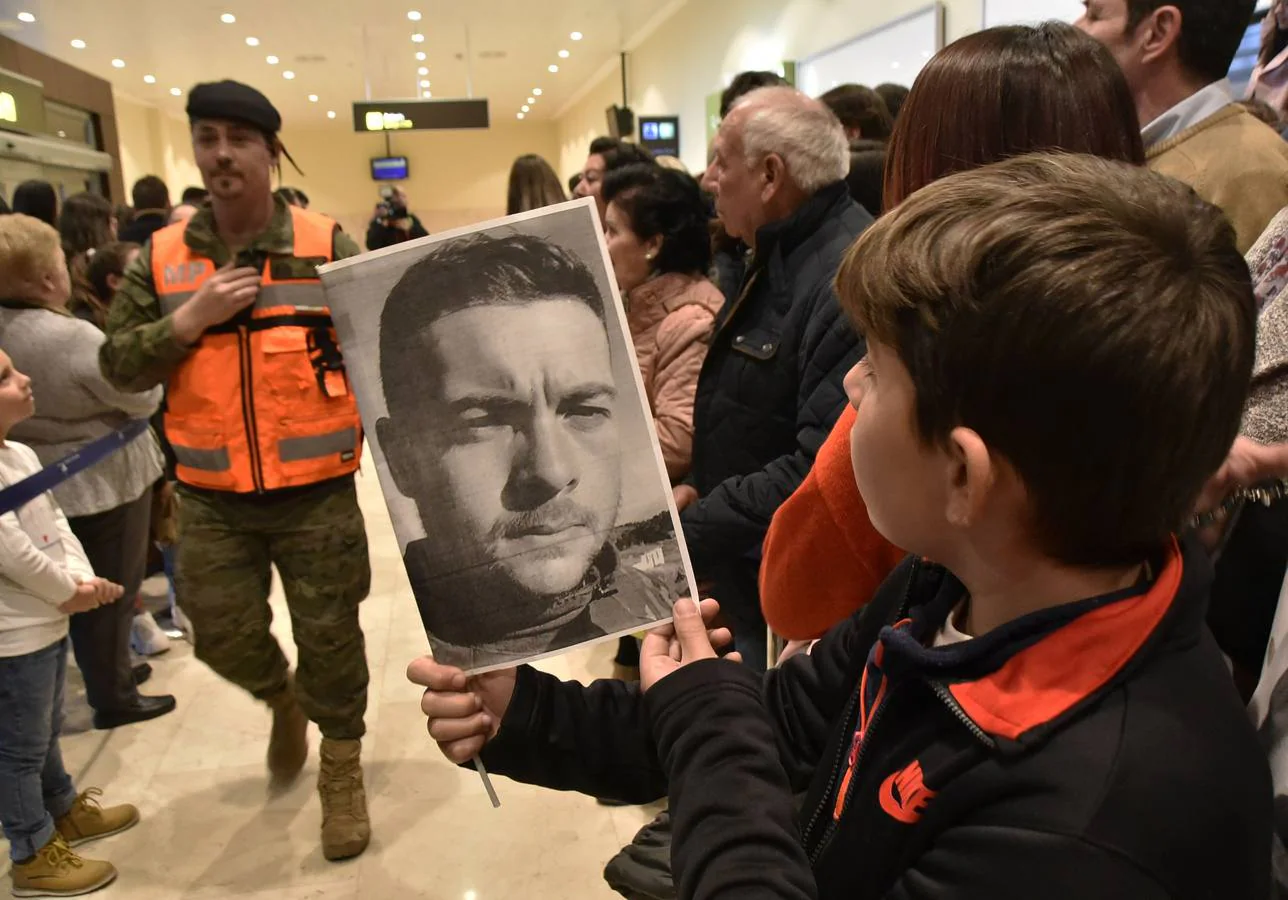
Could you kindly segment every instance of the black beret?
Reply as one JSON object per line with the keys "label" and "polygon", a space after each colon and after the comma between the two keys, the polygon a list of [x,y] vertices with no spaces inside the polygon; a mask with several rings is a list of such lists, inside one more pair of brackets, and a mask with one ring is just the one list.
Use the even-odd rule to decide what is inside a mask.
{"label": "black beret", "polygon": [[231,80],[199,84],[190,90],[186,109],[190,123],[200,119],[218,119],[235,121],[251,125],[269,134],[276,134],[281,128],[281,116],[268,99],[257,90],[247,85]]}

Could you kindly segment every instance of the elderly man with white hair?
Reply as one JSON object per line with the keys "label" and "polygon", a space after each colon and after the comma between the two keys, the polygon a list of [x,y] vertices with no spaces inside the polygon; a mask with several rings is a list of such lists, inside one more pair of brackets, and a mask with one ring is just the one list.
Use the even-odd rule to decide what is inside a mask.
{"label": "elderly man with white hair", "polygon": [[741,239],[752,251],[746,273],[720,315],[698,385],[695,407],[693,471],[688,481],[676,488],[687,543],[700,579],[708,581],[732,624],[745,664],[763,669],[766,663],[765,633],[757,586],[760,549],[773,513],[804,479],[819,447],[844,407],[843,376],[863,354],[863,343],[839,310],[832,283],[844,251],[873,220],[847,193],[848,148],[842,125],[824,105],[789,87],[768,87],[748,93],[725,117],[718,133],[709,178],[715,183],[718,213],[729,235]]}

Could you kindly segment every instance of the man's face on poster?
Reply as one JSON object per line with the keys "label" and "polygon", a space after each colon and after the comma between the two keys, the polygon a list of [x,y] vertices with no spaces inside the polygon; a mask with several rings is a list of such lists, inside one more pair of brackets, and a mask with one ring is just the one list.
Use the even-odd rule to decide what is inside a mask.
{"label": "man's face on poster", "polygon": [[524,302],[467,308],[438,318],[422,333],[423,367],[431,373],[424,405],[410,414],[392,413],[402,447],[423,446],[411,471],[401,463],[403,490],[417,502],[432,558],[445,574],[457,572],[468,579],[473,569],[485,583],[498,577],[527,596],[550,597],[577,588],[617,520],[621,486],[617,397],[605,325],[587,305],[576,298],[551,296]]}

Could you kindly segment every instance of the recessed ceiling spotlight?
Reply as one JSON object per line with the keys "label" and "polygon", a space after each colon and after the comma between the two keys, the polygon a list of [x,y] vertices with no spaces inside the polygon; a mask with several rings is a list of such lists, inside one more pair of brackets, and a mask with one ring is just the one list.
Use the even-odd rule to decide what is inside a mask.
{"label": "recessed ceiling spotlight", "polygon": [[560,58],[567,59],[570,55],[569,51],[565,49],[561,49],[557,54]]}
{"label": "recessed ceiling spotlight", "polygon": [[172,95],[177,97],[182,95],[182,90],[177,87],[173,87],[169,90]]}
{"label": "recessed ceiling spotlight", "polygon": [[558,65],[554,64],[548,65],[548,72],[552,73],[558,73],[559,69]]}
{"label": "recessed ceiling spotlight", "polygon": [[37,20],[34,15],[28,12],[21,12],[16,15],[18,20],[25,23],[33,23]]}
{"label": "recessed ceiling spotlight", "polygon": [[583,35],[580,31],[575,31],[570,34],[570,39],[574,41],[579,41],[583,39]]}
{"label": "recessed ceiling spotlight", "polygon": [[415,54],[415,58],[419,61],[426,61],[426,55],[424,51],[419,51]]}
{"label": "recessed ceiling spotlight", "polygon": [[407,18],[412,21],[420,21],[422,17],[421,12],[414,10],[412,10],[407,13]]}
{"label": "recessed ceiling spotlight", "polygon": [[69,42],[71,46],[76,49],[86,49],[86,43],[84,40],[77,38],[79,39],[73,39]]}
{"label": "recessed ceiling spotlight", "polygon": [[316,94],[308,94],[308,100],[315,103],[319,101],[319,96]]}
{"label": "recessed ceiling spotlight", "polygon": [[221,22],[228,24],[232,24],[236,22],[236,16],[230,13],[223,13],[220,17]]}
{"label": "recessed ceiling spotlight", "polygon": [[534,88],[532,92],[534,96],[541,96],[543,92],[541,88]]}
{"label": "recessed ceiling spotlight", "polygon": [[276,55],[268,55],[266,58],[266,62],[270,65],[277,65],[280,60]]}
{"label": "recessed ceiling spotlight", "polygon": [[431,82],[426,79],[422,79],[419,83],[421,88],[427,88],[431,86]]}
{"label": "recessed ceiling spotlight", "polygon": [[422,93],[422,98],[428,99],[432,98],[432,91],[428,90],[424,90]]}
{"label": "recessed ceiling spotlight", "polygon": [[253,36],[249,36],[245,38],[245,42],[248,46],[253,47],[259,46],[260,42],[258,38]]}
{"label": "recessed ceiling spotlight", "polygon": [[530,111],[530,107],[529,106],[525,104],[525,105],[521,106],[521,110],[525,113],[526,113]]}
{"label": "recessed ceiling spotlight", "polygon": [[282,74],[285,79],[290,80],[295,79],[295,73],[290,70],[284,70]]}
{"label": "recessed ceiling spotlight", "polygon": [[428,75],[429,71],[428,67],[422,66],[417,69],[419,75]]}
{"label": "recessed ceiling spotlight", "polygon": [[519,112],[516,117],[521,120],[525,118],[525,113],[521,112]]}
{"label": "recessed ceiling spotlight", "polygon": [[337,114],[334,110],[329,110],[327,113],[327,119],[335,119]]}
{"label": "recessed ceiling spotlight", "polygon": [[155,84],[157,79],[154,75],[150,74],[143,75],[143,81],[148,84]]}
{"label": "recessed ceiling spotlight", "polygon": [[531,96],[527,98],[527,103],[530,104],[535,104],[536,100],[535,97]]}
{"label": "recessed ceiling spotlight", "polygon": [[115,68],[124,68],[126,64],[124,60],[117,58],[111,59],[111,65]]}
{"label": "recessed ceiling spotlight", "polygon": [[411,40],[415,43],[422,43],[426,40],[424,34],[420,33],[412,33]]}

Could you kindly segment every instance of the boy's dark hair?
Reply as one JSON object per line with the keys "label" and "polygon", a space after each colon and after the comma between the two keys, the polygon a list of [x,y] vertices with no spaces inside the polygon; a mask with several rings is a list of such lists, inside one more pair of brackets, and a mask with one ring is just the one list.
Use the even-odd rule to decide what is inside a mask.
{"label": "boy's dark hair", "polygon": [[13,194],[12,211],[33,217],[53,227],[57,227],[58,196],[50,182],[39,180],[29,180],[18,185]]}
{"label": "boy's dark hair", "polygon": [[181,198],[181,203],[190,205],[199,206],[205,202],[209,195],[208,191],[201,187],[191,186],[184,189]]}
{"label": "boy's dark hair", "polygon": [[380,318],[380,372],[389,414],[408,413],[424,402],[424,382],[406,375],[399,368],[409,361],[425,359],[423,333],[431,324],[449,314],[477,307],[524,304],[551,297],[571,298],[583,302],[601,321],[605,321],[604,301],[593,275],[578,257],[546,239],[521,233],[497,237],[479,233],[440,244],[406,270],[388,296]]}
{"label": "boy's dark hair", "polygon": [[785,86],[789,83],[782,77],[773,72],[767,71],[749,71],[740,73],[734,77],[729,85],[721,94],[720,117],[724,118],[737,101],[747,94],[764,87]]}
{"label": "boy's dark hair", "polygon": [[112,241],[111,225],[113,206],[105,197],[88,192],[81,192],[70,197],[66,200],[59,214],[58,227],[65,253],[69,261],[74,257]]}
{"label": "boy's dark hair", "polygon": [[893,119],[897,120],[909,93],[909,87],[892,83],[885,83],[877,86],[874,90],[884,101]]}
{"label": "boy's dark hair", "polygon": [[137,210],[168,210],[170,206],[170,200],[167,186],[162,179],[154,175],[145,175],[136,181],[132,187],[131,196],[133,207]]}
{"label": "boy's dark hair", "polygon": [[639,238],[645,240],[660,234],[664,241],[655,261],[658,272],[704,273],[710,265],[711,253],[707,208],[697,181],[685,173],[655,165],[637,164],[614,170],[605,179],[601,196],[605,204],[616,203],[630,219],[632,230]]}
{"label": "boy's dark hair", "polygon": [[1178,44],[1178,52],[1183,66],[1206,83],[1216,81],[1226,77],[1243,38],[1252,21],[1256,0],[1128,0],[1128,33],[1132,34],[1144,19],[1162,6],[1176,7],[1182,15],[1182,29]]}
{"label": "boy's dark hair", "polygon": [[845,180],[852,198],[869,212],[874,217],[880,216],[883,211],[883,187],[887,154],[885,148],[856,151],[850,153],[850,168]]}
{"label": "boy's dark hair", "polygon": [[819,101],[830,108],[847,130],[857,129],[863,139],[888,140],[893,129],[894,121],[883,99],[873,89],[857,84],[843,84],[831,89],[818,97]]}
{"label": "boy's dark hair", "polygon": [[1129,564],[1155,552],[1186,522],[1205,480],[1222,464],[1238,431],[1254,358],[1255,310],[1250,276],[1227,218],[1185,185],[1143,169],[1086,156],[1034,154],[942,179],[909,198],[868,229],[847,254],[836,281],[840,302],[869,341],[891,348],[907,368],[915,388],[915,427],[923,443],[943,447],[954,427],[969,427],[1014,468],[1029,494],[1033,538],[1051,558],[1076,567]]}

